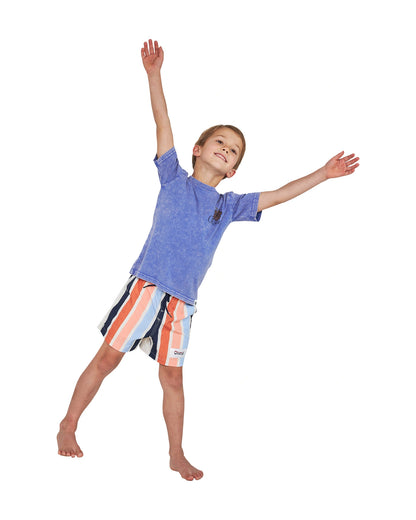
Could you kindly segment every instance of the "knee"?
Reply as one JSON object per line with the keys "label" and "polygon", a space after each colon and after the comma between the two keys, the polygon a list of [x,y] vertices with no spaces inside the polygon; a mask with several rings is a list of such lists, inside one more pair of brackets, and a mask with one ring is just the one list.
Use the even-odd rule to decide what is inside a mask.
{"label": "knee", "polygon": [[160,365],[159,370],[159,379],[163,389],[167,389],[178,390],[182,388],[183,384],[182,371],[182,367],[171,367]]}
{"label": "knee", "polygon": [[103,375],[105,376],[112,372],[112,371],[117,365],[111,362],[111,360],[104,358],[97,360],[96,365],[97,370]]}
{"label": "knee", "polygon": [[103,376],[107,375],[115,369],[120,362],[124,354],[117,351],[108,345],[105,345],[100,351],[97,356],[95,360],[95,364],[96,368]]}

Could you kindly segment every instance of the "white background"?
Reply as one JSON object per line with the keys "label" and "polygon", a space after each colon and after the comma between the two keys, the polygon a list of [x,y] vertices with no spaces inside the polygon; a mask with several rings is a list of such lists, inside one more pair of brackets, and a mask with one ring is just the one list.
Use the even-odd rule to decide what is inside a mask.
{"label": "white background", "polygon": [[[414,27],[411,2],[302,0],[294,2],[182,1],[14,1],[2,2],[0,14],[1,81],[2,363],[2,468],[6,483],[1,504],[8,518],[124,518],[220,519],[244,515],[266,519],[415,519],[415,350],[414,155],[415,131]],[[340,150],[359,155],[361,166],[353,176],[330,181],[285,204],[265,211],[259,223],[235,223],[227,230],[201,288],[184,370],[186,402],[184,448],[189,460],[206,473],[202,481],[186,482],[168,468],[168,449],[156,364],[139,351],[130,354],[107,380],[81,420],[77,438],[86,456],[76,460],[57,456],[55,436],[78,377],[103,341],[96,327],[124,283],[149,231],[159,188],[154,164],[155,136],[146,76],[140,60],[140,47],[147,38],[157,39],[164,49],[163,82],[181,165],[190,172],[192,146],[203,130],[219,122],[238,125],[246,135],[248,150],[237,175],[219,186],[219,192],[269,191],[317,169]]]}

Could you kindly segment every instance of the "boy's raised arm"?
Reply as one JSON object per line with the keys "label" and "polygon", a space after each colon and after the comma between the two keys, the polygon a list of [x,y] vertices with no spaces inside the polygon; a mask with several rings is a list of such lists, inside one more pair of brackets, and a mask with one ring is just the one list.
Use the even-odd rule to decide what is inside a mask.
{"label": "boy's raised arm", "polygon": [[157,40],[153,43],[150,38],[149,43],[145,42],[141,52],[143,64],[148,76],[152,109],[156,125],[157,139],[157,156],[158,158],[174,146],[172,131],[166,103],[163,91],[161,77],[161,68],[164,56],[163,49],[159,46]]}
{"label": "boy's raised arm", "polygon": [[327,179],[332,178],[340,177],[352,174],[359,165],[359,158],[352,154],[346,157],[342,157],[344,153],[343,151],[332,158],[322,167],[316,171],[306,176],[291,182],[284,186],[276,190],[264,192],[260,193],[258,205],[258,212],[276,205],[287,201],[309,190]]}

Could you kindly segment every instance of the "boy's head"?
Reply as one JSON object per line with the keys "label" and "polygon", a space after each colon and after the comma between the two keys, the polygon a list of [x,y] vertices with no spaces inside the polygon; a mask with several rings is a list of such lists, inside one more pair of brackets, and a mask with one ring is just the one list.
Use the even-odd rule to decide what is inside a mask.
{"label": "boy's head", "polygon": [[[193,151],[192,164],[195,169],[197,157],[201,157],[201,152],[205,145],[213,149],[213,152],[217,155],[215,150],[217,146],[219,150],[218,157],[221,161],[223,157],[226,163],[230,165],[230,170],[235,171],[240,164],[246,149],[246,143],[243,133],[236,127],[232,125],[216,125],[204,131],[196,142]],[[224,175],[225,178],[232,175]]]}

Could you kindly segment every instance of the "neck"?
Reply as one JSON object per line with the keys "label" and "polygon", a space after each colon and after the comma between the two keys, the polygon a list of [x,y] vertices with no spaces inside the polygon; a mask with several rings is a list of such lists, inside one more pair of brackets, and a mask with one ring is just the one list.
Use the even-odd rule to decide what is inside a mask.
{"label": "neck", "polygon": [[197,180],[214,188],[218,186],[218,185],[224,177],[220,176],[211,170],[198,163],[197,160],[195,167],[192,177],[196,178]]}

